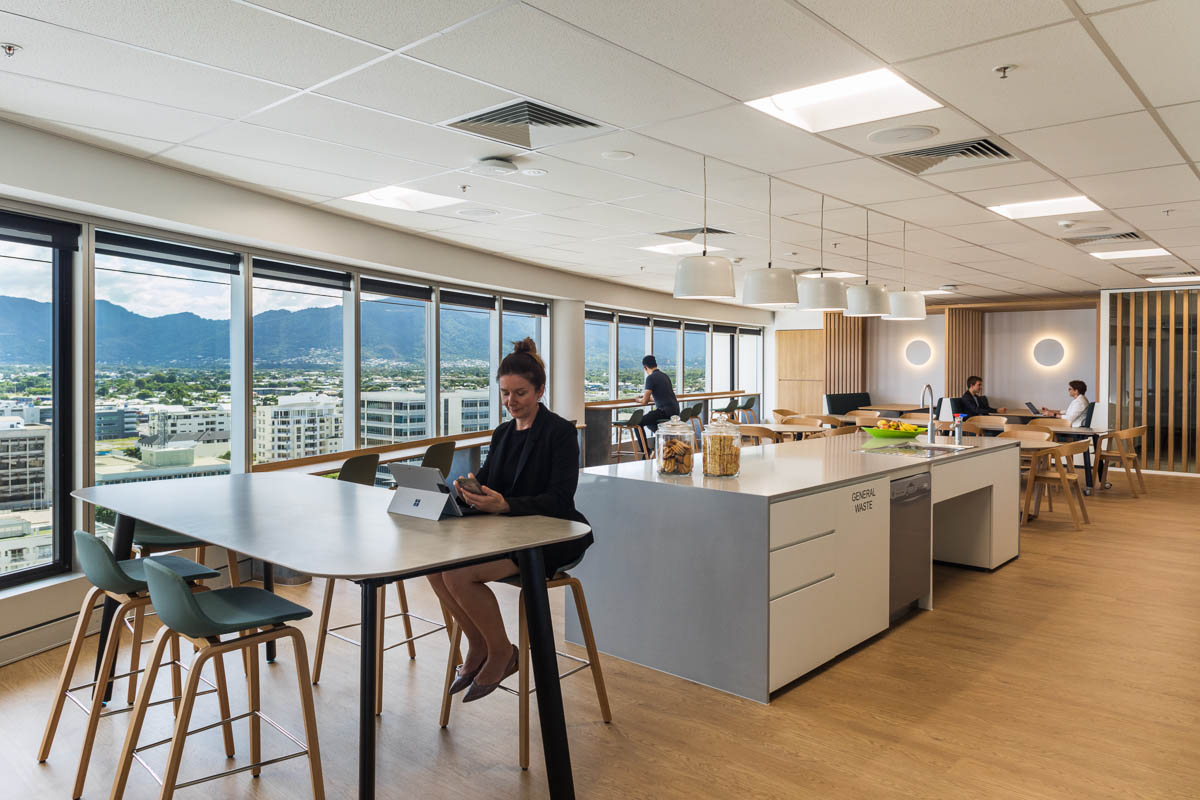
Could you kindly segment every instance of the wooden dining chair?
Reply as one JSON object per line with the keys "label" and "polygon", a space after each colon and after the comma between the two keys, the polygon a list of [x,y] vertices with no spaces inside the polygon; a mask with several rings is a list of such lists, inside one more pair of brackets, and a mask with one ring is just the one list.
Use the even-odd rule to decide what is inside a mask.
{"label": "wooden dining chair", "polygon": [[844,423],[835,416],[815,414],[800,414],[785,418],[782,424],[817,424],[834,428],[838,428],[843,427]]}
{"label": "wooden dining chair", "polygon": [[857,426],[846,426],[835,428],[813,434],[808,438],[813,439],[826,438],[836,436],[855,434],[858,430]]}
{"label": "wooden dining chair", "polygon": [[1063,444],[1045,451],[1032,454],[1032,465],[1029,472],[1023,505],[1021,521],[1024,525],[1030,518],[1034,496],[1038,491],[1057,487],[1061,489],[1068,505],[1076,530],[1082,530],[1081,519],[1083,523],[1090,523],[1080,479],[1082,474],[1076,471],[1074,463],[1075,456],[1086,451],[1091,446],[1087,439]]}
{"label": "wooden dining chair", "polygon": [[[967,420],[962,423],[963,434],[970,435],[980,436],[984,435],[984,429],[974,422],[970,420]],[[951,425],[949,429],[952,433],[953,426]],[[975,420],[979,418],[971,418]]]}
{"label": "wooden dining chair", "polygon": [[788,417],[796,416],[799,413],[792,410],[777,408],[771,412],[776,423],[783,424],[783,420]]}
{"label": "wooden dining chair", "polygon": [[[1094,483],[1100,488],[1111,488],[1111,483],[1102,483],[1101,478],[1101,468],[1104,464],[1105,472],[1109,464],[1120,466],[1126,475],[1133,498],[1139,497],[1138,486],[1144,494],[1146,490],[1135,442],[1146,435],[1147,425],[1115,431],[1101,438],[1101,444],[1105,446],[1099,452],[1095,466],[1096,474]],[[1135,486],[1134,476],[1135,472],[1137,481]]]}
{"label": "wooden dining chair", "polygon": [[870,418],[880,418],[880,412],[875,410],[856,409],[847,412],[846,416]]}
{"label": "wooden dining chair", "polygon": [[969,418],[968,421],[980,424],[990,424],[1005,425],[1009,423],[1007,417],[999,415],[977,415]]}
{"label": "wooden dining chair", "polygon": [[1055,430],[1062,429],[1069,429],[1073,426],[1070,421],[1059,417],[1039,417],[1032,418],[1028,424],[1041,426]]}
{"label": "wooden dining chair", "polygon": [[1014,439],[1033,441],[1049,441],[1052,437],[1051,432],[1047,430],[1041,430],[1028,426],[1012,425],[1006,427],[1002,433],[998,434],[997,438]]}
{"label": "wooden dining chair", "polygon": [[780,435],[769,429],[761,426],[747,425],[739,425],[741,438],[744,444],[747,439],[754,439],[756,444],[774,444],[780,442]]}
{"label": "wooden dining chair", "polygon": [[901,415],[898,419],[902,421],[911,422],[920,422],[928,424],[929,414],[915,413],[907,413]]}

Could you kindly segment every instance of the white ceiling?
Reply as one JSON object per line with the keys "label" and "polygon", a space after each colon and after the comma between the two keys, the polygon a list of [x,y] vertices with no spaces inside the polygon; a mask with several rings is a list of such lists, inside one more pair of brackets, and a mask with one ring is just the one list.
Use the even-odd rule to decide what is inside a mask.
{"label": "white ceiling", "polygon": [[[872,276],[924,290],[951,282],[961,288],[950,300],[1093,294],[1098,288],[1145,285],[1140,275],[1200,268],[1200,52],[1190,42],[1200,23],[1199,0],[612,0],[356,0],[190,0],[187,4],[140,0],[3,0],[0,39],[23,46],[15,58],[0,58],[0,117],[346,215],[547,266],[668,291],[677,257],[639,249],[678,241],[658,234],[703,223],[702,156],[708,156],[708,224],[732,233],[709,238],[744,271],[764,266],[772,237],[775,265],[801,270],[822,263],[863,273],[868,209]],[[942,103],[944,108],[812,134],[749,108],[743,101],[887,66]],[[447,121],[523,98],[599,123],[596,134],[531,151],[449,129]],[[1019,161],[915,176],[879,159],[889,153],[985,137],[1009,149]],[[1073,230],[1054,217],[1009,221],[985,206],[1086,193],[1104,210],[1071,216]],[[391,183],[468,200],[421,214],[361,204],[341,198]],[[1075,247],[1057,240],[1095,226],[1139,233],[1145,242]],[[547,174],[488,178],[463,172],[474,160],[503,156]],[[903,125],[933,125],[939,132],[918,144],[888,145],[869,140],[875,131]],[[1157,246],[1172,251],[1166,258],[1102,262],[1087,251]],[[767,175],[773,175],[773,219],[767,219]],[[821,248],[821,195],[825,195],[825,246]],[[1000,64],[1015,65],[1004,80],[992,70]],[[611,150],[634,153],[629,160],[608,160]]]}

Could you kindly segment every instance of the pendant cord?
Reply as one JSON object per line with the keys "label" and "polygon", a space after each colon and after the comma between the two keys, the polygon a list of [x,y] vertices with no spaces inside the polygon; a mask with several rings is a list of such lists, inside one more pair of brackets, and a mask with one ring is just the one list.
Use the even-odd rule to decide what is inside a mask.
{"label": "pendant cord", "polygon": [[772,177],[768,174],[768,269],[772,268],[773,258],[773,206]]}
{"label": "pendant cord", "polygon": [[706,156],[702,156],[703,190],[702,238],[703,242],[702,255],[707,256],[707,160]]}
{"label": "pendant cord", "polygon": [[865,225],[866,229],[866,268],[865,285],[869,287],[869,271],[870,267],[869,252],[870,239],[869,236],[869,209],[864,208],[866,215]]}
{"label": "pendant cord", "polygon": [[825,198],[823,194],[821,195],[820,216],[820,249],[819,270],[821,278],[823,278],[824,264],[824,224]]}
{"label": "pendant cord", "polygon": [[906,283],[907,277],[907,257],[906,234],[906,220],[902,224],[902,291],[907,291],[907,287]]}

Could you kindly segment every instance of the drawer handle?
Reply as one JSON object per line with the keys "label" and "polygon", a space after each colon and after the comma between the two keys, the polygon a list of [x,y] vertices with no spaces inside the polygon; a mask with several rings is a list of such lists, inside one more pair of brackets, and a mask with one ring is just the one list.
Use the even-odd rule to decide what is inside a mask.
{"label": "drawer handle", "polygon": [[811,587],[834,577],[835,573],[831,572],[828,574],[804,584],[769,598],[770,601],[774,601]]}
{"label": "drawer handle", "polygon": [[836,532],[836,529],[828,529],[811,535],[804,538],[774,547],[768,551],[772,553],[830,535]]}

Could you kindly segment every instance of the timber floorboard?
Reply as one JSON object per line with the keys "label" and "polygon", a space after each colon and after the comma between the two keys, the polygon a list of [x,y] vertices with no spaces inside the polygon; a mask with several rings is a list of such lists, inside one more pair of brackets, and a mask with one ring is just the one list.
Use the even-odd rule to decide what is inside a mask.
{"label": "timber floorboard", "polygon": [[[1135,501],[1117,476],[1114,489],[1086,499],[1094,523],[1075,532],[1063,503],[1022,529],[1020,558],[994,573],[936,566],[933,612],[915,612],[882,635],[780,692],[766,707],[610,657],[603,660],[614,723],[601,723],[592,685],[585,673],[566,679],[563,692],[579,798],[978,798],[1198,798],[1200,789],[1200,480],[1148,474],[1149,494]],[[454,703],[449,729],[437,725],[447,639],[440,633],[418,641],[415,661],[400,647],[386,654],[385,712],[379,720],[379,798],[544,798],[547,790],[534,712],[531,770],[517,767],[517,698],[500,692],[477,704]],[[38,765],[34,755],[66,647],[61,647],[0,669],[0,798],[69,798],[84,715],[68,703],[49,762]],[[330,639],[321,683],[315,695],[327,789],[330,798],[355,796],[357,649]],[[264,768],[259,780],[244,773],[180,792],[179,797],[289,799],[310,797],[306,766],[299,759]],[[264,711],[293,732],[302,731],[289,644],[280,643],[278,663],[262,670]],[[107,797],[126,716],[102,720],[84,797]],[[190,738],[181,779],[226,769],[218,730]],[[356,586],[339,581],[331,624],[353,621],[358,609]],[[436,619],[438,606],[423,580],[406,583],[413,612]],[[318,610],[324,581],[280,589],[283,595]],[[169,735],[169,704],[150,710],[143,741]],[[236,657],[227,663],[234,714],[245,707],[245,681]],[[135,764],[126,798],[155,797],[152,780]],[[289,753],[292,744],[264,725],[264,757]],[[497,591],[515,641],[516,591],[502,585]],[[215,698],[198,700],[193,726],[215,720]],[[239,764],[248,754],[246,725],[235,726]],[[551,592],[556,629],[561,635],[564,594]],[[312,656],[317,617],[302,622]],[[388,624],[388,641],[401,637],[399,619]],[[93,636],[79,662],[89,664],[96,644]],[[161,766],[167,753],[160,747],[149,759]]]}

